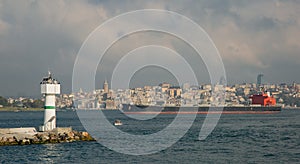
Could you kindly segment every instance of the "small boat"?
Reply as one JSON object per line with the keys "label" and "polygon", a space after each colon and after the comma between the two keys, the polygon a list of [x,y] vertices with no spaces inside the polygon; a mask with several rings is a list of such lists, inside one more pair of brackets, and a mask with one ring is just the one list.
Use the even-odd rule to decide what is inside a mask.
{"label": "small boat", "polygon": [[115,126],[119,126],[123,124],[122,123],[121,120],[115,120],[114,124]]}

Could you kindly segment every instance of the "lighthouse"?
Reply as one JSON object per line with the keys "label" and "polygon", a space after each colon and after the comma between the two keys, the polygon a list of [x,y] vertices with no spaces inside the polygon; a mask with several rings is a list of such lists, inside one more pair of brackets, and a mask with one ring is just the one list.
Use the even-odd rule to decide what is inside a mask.
{"label": "lighthouse", "polygon": [[44,121],[43,125],[39,127],[39,130],[42,131],[50,131],[56,128],[56,115],[55,96],[56,94],[60,94],[60,83],[56,80],[52,78],[52,76],[51,72],[48,72],[48,77],[44,77],[40,84],[41,86],[41,93],[45,96],[44,115]]}

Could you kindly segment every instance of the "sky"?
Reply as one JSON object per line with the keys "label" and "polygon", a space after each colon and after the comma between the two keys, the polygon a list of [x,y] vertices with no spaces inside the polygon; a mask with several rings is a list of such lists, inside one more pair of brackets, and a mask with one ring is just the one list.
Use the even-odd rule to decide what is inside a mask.
{"label": "sky", "polygon": [[[61,82],[63,94],[72,92],[72,76],[74,64],[80,48],[91,32],[107,20],[126,12],[144,9],[155,9],[166,10],[178,13],[187,17],[202,27],[208,34],[218,50],[224,64],[228,84],[255,82],[258,74],[264,74],[263,83],[300,83],[299,73],[300,67],[300,1],[296,0],[197,0],[175,1],[157,1],[153,0],[145,1],[109,1],[91,0],[87,1],[67,0],[41,1],[33,0],[0,0],[0,96],[13,97],[21,96],[40,97],[40,88],[39,83],[49,70],[54,74],[55,78]],[[149,44],[158,44],[173,49],[184,56],[194,69],[198,69],[197,76],[201,84],[209,82],[204,62],[190,54],[196,53],[191,47],[177,38],[164,34],[147,32],[132,35],[122,39],[108,50],[98,67],[95,85],[100,88],[105,79],[110,80],[112,63],[116,63],[124,54],[137,47]],[[157,82],[162,81],[174,80],[169,71],[157,68],[146,67],[135,74],[140,80]]]}

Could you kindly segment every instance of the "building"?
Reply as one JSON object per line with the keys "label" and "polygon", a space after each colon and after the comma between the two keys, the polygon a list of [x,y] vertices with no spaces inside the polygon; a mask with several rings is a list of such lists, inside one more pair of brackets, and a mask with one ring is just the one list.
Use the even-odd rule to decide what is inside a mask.
{"label": "building", "polygon": [[109,91],[108,83],[106,79],[103,85],[104,93],[108,93]]}
{"label": "building", "polygon": [[257,77],[257,87],[260,87],[262,84],[262,78],[264,75],[263,74],[259,74]]}
{"label": "building", "polygon": [[181,97],[182,89],[180,87],[176,86],[174,87],[170,87],[167,92],[168,92],[169,96],[173,98],[178,98],[179,97],[180,98]]}
{"label": "building", "polygon": [[161,87],[161,91],[162,93],[166,93],[166,92],[170,87],[171,85],[169,83],[165,83],[165,82],[159,85]]}
{"label": "building", "polygon": [[109,98],[109,99],[106,100],[105,107],[107,109],[116,109],[116,107],[114,99]]}

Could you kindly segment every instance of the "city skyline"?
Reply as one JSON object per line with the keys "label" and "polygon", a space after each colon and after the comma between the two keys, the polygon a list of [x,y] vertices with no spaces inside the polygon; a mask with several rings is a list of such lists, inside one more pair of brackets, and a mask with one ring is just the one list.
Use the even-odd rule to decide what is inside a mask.
{"label": "city skyline", "polygon": [[[72,83],[72,72],[76,56],[83,42],[90,33],[103,22],[122,13],[145,8],[168,10],[184,15],[199,24],[208,34],[214,42],[221,55],[225,68],[228,84],[245,83],[255,83],[258,74],[264,74],[263,83],[277,84],[284,83],[300,83],[300,79],[298,75],[300,56],[300,41],[299,37],[300,21],[298,14],[300,7],[300,1],[282,1],[278,0],[272,1],[241,1],[237,2],[216,0],[210,1],[175,1],[170,3],[157,1],[138,2],[134,3],[130,1],[115,2],[91,1],[64,1],[24,1],[20,2],[12,1],[0,1],[0,73],[1,77],[0,84],[0,96],[22,96],[39,97],[39,82],[49,69],[62,84],[62,93],[71,93]],[[112,47],[106,54],[106,61],[115,61],[131,48],[135,48],[143,44],[156,43],[173,49],[183,56],[187,58],[191,65],[198,69],[199,83],[208,83],[209,79],[204,63],[199,59],[195,60],[188,55],[196,53],[186,44],[170,35],[147,33],[128,36]],[[133,78],[132,85],[137,85],[135,81],[143,83],[156,79],[152,82],[174,80],[169,73],[156,68],[143,69]],[[110,73],[106,68],[110,68],[109,62],[100,63],[96,81],[96,88],[100,88],[105,78],[109,81]]]}
{"label": "city skyline", "polygon": [[[81,89],[77,92],[67,94],[63,93],[56,97],[59,108],[99,108],[103,109],[109,107],[109,109],[117,109],[122,104],[132,104],[130,103],[147,105],[161,104],[163,102],[173,106],[176,103],[187,106],[202,105],[208,105],[212,97],[212,92],[223,88],[225,92],[225,105],[246,105],[251,103],[251,96],[265,94],[273,98],[277,101],[279,106],[292,107],[300,106],[299,102],[300,94],[300,84],[295,84],[290,85],[286,84],[259,84],[259,79],[256,83],[236,84],[232,86],[223,87],[222,85],[217,85],[213,86],[209,84],[202,84],[198,86],[190,85],[189,83],[185,83],[181,86],[177,86],[169,83],[163,82],[158,85],[152,86],[146,86],[135,88],[120,89],[110,88],[108,82],[104,81],[102,88],[98,88],[91,92],[87,92]],[[34,99],[28,97],[8,98],[6,99],[0,96],[2,103],[5,102],[1,107],[5,106],[16,107],[21,107],[25,108],[29,107],[41,108],[41,102],[45,101],[45,97]]]}

